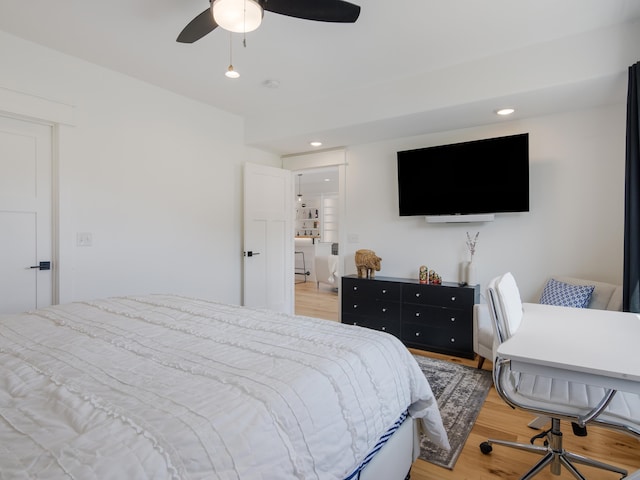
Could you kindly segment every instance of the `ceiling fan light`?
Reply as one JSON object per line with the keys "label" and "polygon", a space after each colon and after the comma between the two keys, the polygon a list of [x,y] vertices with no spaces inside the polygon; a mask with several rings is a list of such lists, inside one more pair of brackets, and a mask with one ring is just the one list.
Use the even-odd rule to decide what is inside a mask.
{"label": "ceiling fan light", "polygon": [[263,10],[260,4],[255,0],[214,0],[212,7],[213,16],[216,23],[221,27],[229,31],[237,33],[243,33],[250,32],[256,29],[260,26],[263,15]]}

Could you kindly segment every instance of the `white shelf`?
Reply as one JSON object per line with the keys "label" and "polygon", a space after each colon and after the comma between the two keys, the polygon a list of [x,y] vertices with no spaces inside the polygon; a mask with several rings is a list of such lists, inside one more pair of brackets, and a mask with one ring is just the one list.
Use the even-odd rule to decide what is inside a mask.
{"label": "white shelf", "polygon": [[[317,197],[306,198],[304,208],[300,203],[296,206],[295,229],[294,233],[296,238],[306,238],[319,239],[321,242],[334,243],[338,242],[338,198],[337,194],[323,194]],[[311,218],[308,217],[311,211]]]}
{"label": "white shelf", "polygon": [[295,238],[309,238],[316,239],[321,238],[320,221],[320,210],[315,202],[306,202],[306,207],[299,206],[296,210]]}

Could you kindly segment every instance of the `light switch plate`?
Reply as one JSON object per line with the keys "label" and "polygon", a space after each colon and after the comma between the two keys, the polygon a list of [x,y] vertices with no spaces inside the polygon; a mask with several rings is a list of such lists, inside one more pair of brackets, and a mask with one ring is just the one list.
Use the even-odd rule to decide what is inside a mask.
{"label": "light switch plate", "polygon": [[77,246],[92,246],[92,234],[90,233],[84,232],[82,233],[77,233],[76,242]]}

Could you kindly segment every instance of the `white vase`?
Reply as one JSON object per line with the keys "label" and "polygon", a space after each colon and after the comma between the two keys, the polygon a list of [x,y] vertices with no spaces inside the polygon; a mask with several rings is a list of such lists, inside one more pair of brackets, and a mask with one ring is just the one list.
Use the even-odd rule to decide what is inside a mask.
{"label": "white vase", "polygon": [[468,261],[463,261],[459,263],[459,269],[458,273],[459,283],[463,283],[461,284],[467,283],[467,269]]}
{"label": "white vase", "polygon": [[472,257],[471,261],[468,262],[466,266],[466,281],[468,285],[477,285],[476,266],[474,263]]}

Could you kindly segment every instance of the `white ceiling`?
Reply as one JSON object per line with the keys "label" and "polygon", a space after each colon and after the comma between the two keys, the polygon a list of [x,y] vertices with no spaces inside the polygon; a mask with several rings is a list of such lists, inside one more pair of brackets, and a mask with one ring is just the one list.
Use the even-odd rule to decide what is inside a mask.
{"label": "white ceiling", "polygon": [[301,193],[304,196],[318,196],[322,194],[334,193],[338,193],[339,189],[339,178],[338,167],[325,167],[314,169],[307,169],[300,171],[296,171],[294,176],[295,190],[295,194]]}
{"label": "white ceiling", "polygon": [[[106,67],[212,105],[245,118],[247,144],[282,154],[310,151],[309,140],[321,139],[328,148],[496,122],[493,110],[508,104],[516,107],[521,118],[624,99],[627,66],[640,59],[640,44],[632,34],[640,29],[640,1],[631,0],[353,0],[363,8],[356,24],[333,24],[301,20],[266,12],[261,28],[247,35],[245,49],[240,34],[233,35],[233,64],[242,77],[232,81],[223,75],[229,63],[230,34],[219,28],[192,45],[174,42],[181,29],[208,6],[208,0],[1,0],[0,5],[0,30]],[[264,87],[266,80],[277,80],[279,88]]]}

